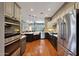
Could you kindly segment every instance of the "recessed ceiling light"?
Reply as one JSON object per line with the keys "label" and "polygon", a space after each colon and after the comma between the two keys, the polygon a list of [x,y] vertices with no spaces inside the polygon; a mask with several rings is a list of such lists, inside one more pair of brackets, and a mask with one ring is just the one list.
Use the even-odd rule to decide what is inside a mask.
{"label": "recessed ceiling light", "polygon": [[31,8],[30,11],[34,11],[35,10]]}
{"label": "recessed ceiling light", "polygon": [[40,14],[45,14],[42,12],[40,12]]}
{"label": "recessed ceiling light", "polygon": [[48,11],[51,11],[51,8],[48,8]]}

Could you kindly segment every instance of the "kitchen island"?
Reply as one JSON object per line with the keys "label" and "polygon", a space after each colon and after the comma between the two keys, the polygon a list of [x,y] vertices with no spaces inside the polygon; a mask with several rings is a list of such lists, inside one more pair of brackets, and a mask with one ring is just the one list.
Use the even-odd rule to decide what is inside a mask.
{"label": "kitchen island", "polygon": [[20,33],[26,35],[26,42],[30,42],[40,39],[40,32],[23,32],[25,33]]}

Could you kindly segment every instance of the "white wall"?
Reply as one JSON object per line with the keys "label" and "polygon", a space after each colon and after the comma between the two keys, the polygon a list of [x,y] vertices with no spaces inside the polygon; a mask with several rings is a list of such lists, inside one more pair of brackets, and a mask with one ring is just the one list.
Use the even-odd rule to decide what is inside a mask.
{"label": "white wall", "polygon": [[4,54],[4,3],[2,2],[0,2],[0,56],[3,56]]}

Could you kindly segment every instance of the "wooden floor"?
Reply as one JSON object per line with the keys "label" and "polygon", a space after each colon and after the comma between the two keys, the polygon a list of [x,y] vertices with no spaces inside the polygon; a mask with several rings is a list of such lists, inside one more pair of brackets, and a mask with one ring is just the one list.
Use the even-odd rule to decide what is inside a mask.
{"label": "wooden floor", "polygon": [[47,39],[39,39],[41,40],[37,40],[26,44],[26,49],[24,54],[22,55],[25,56],[57,56],[57,53],[55,49]]}

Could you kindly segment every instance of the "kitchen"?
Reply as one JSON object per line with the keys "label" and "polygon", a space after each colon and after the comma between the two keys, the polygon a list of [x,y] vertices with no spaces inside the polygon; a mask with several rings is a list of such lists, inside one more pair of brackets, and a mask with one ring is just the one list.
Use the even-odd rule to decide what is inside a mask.
{"label": "kitchen", "polygon": [[71,2],[0,2],[0,15],[1,13],[0,20],[1,20],[0,23],[0,46],[1,44],[0,49],[0,55],[5,56],[75,56],[79,55],[79,50],[78,46],[79,44],[77,43],[78,41],[78,39],[76,39],[76,22],[78,19],[79,9],[78,11],[79,7],[79,3]]}

